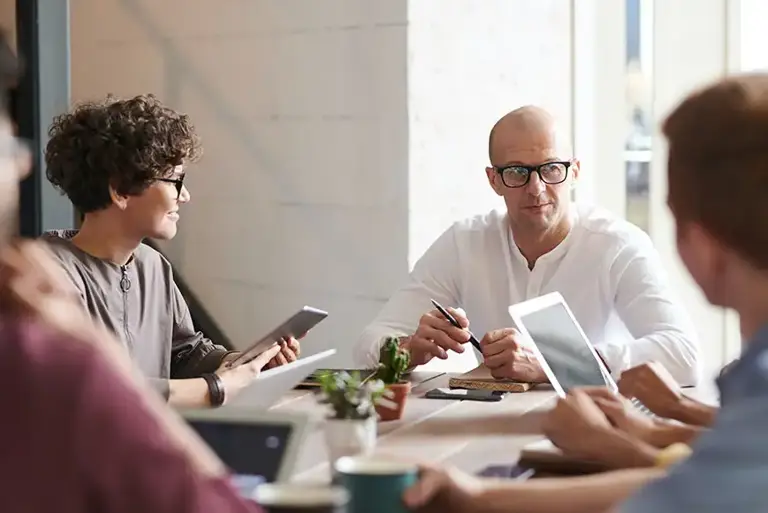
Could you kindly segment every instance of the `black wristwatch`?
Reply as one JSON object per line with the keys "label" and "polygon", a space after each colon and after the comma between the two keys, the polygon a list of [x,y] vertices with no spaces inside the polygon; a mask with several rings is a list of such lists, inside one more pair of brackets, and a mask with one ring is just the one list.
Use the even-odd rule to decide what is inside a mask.
{"label": "black wristwatch", "polygon": [[214,373],[209,373],[201,376],[206,382],[208,386],[210,405],[213,407],[217,407],[223,405],[225,400],[225,389],[223,381],[219,375]]}

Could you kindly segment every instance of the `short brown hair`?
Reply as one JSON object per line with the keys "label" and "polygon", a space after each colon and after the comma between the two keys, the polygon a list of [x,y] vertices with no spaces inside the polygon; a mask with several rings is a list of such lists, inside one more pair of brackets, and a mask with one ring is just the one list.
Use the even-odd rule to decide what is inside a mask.
{"label": "short brown hair", "polygon": [[768,171],[768,74],[745,74],[724,79],[689,96],[668,117],[663,125],[663,131],[669,142],[668,168],[669,202],[678,223],[696,222],[724,244],[732,248],[758,268],[768,269]]}
{"label": "short brown hair", "polygon": [[158,178],[168,175],[177,165],[196,160],[200,154],[200,143],[194,127],[187,116],[164,106],[152,93],[125,100],[117,100],[111,97],[101,102],[81,104],[71,112],[55,117],[49,131],[50,138],[45,153],[47,179],[57,188],[67,195],[77,209],[84,214],[111,206],[110,185],[121,195],[138,195]]}

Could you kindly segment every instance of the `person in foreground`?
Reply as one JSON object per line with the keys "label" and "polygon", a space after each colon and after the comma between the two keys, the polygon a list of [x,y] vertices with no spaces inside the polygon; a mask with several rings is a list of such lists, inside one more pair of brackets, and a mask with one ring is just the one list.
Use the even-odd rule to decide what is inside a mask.
{"label": "person in foreground", "polygon": [[8,85],[15,76],[16,62],[4,35],[0,35],[0,370],[0,409],[5,420],[0,424],[0,474],[2,511],[36,513],[55,511],[61,513],[123,513],[145,512],[168,513],[255,513],[260,508],[239,498],[228,482],[226,469],[190,429],[159,400],[132,368],[130,360],[110,334],[96,326],[71,294],[71,286],[47,251],[37,241],[11,245],[10,236],[17,229],[18,181],[29,168],[29,155],[14,136],[4,107]]}
{"label": "person in foreground", "polygon": [[[710,430],[698,436],[690,456],[669,468],[668,473],[659,468],[626,470],[579,478],[544,479],[526,483],[490,483],[448,470],[426,469],[419,483],[407,492],[403,500],[412,507],[438,508],[444,512],[471,511],[570,511],[603,511],[611,508],[622,513],[695,511],[700,513],[730,511],[745,513],[768,511],[768,452],[763,439],[768,422],[768,270],[768,227],[757,221],[768,216],[768,74],[752,74],[727,78],[689,96],[665,121],[663,131],[669,142],[668,173],[668,203],[676,221],[678,251],[687,269],[712,304],[738,311],[745,350],[738,362],[717,380],[722,404]],[[587,393],[577,390],[557,406],[570,408],[575,429],[600,430],[608,437],[615,429]]]}
{"label": "person in foreground", "polygon": [[[80,294],[82,304],[93,317],[114,332],[155,388],[177,406],[221,405],[254,379],[261,369],[256,361],[230,369],[225,364],[237,354],[212,342],[194,327],[187,304],[174,281],[172,266],[161,254],[142,242],[146,238],[169,240],[176,235],[180,208],[191,199],[184,182],[186,164],[195,161],[200,153],[199,140],[188,117],[162,105],[152,94],[119,101],[110,98],[100,103],[87,103],[53,120],[45,153],[48,180],[66,194],[84,218],[79,231],[50,232],[43,237]],[[281,342],[282,351],[266,365],[270,367],[297,360],[300,348],[295,338]]]}
{"label": "person in foreground", "polygon": [[[470,318],[475,335],[480,336],[484,362],[495,378],[535,382],[546,382],[545,374],[512,325],[507,306],[554,291],[560,291],[603,360],[616,377],[625,369],[656,359],[683,385],[695,385],[699,376],[696,334],[686,313],[671,295],[660,259],[648,236],[635,226],[595,206],[572,204],[571,195],[582,169],[551,115],[537,107],[527,106],[508,113],[495,124],[488,139],[490,164],[485,171],[492,190],[505,201],[506,211],[495,211],[455,223],[435,241],[413,268],[408,285],[395,292],[374,321],[362,333],[356,347],[357,364],[372,366],[377,363],[383,338],[399,334],[402,345],[410,350],[413,365],[424,365],[435,357],[443,359],[463,353],[458,359],[468,367],[478,365],[472,347],[466,345]],[[437,311],[431,311],[431,297],[446,307],[460,307],[451,311],[464,329],[455,328]]]}

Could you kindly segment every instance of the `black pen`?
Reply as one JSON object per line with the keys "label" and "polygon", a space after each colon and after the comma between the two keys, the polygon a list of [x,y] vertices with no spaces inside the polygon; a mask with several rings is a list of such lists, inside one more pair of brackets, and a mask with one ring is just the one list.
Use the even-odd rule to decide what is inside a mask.
{"label": "black pen", "polygon": [[[430,299],[432,303],[439,312],[455,327],[459,329],[464,329],[448,311],[434,299]],[[479,342],[473,334],[469,332],[470,337],[469,341],[477,350],[482,356],[482,350]]]}

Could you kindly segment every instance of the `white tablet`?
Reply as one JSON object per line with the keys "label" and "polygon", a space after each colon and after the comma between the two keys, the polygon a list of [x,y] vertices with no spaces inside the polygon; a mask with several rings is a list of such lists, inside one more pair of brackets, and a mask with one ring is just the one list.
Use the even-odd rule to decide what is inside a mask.
{"label": "white tablet", "polygon": [[510,306],[508,311],[516,326],[537,356],[555,391],[563,397],[571,388],[587,386],[605,386],[616,393],[618,389],[616,384],[560,293],[554,292]]}
{"label": "white tablet", "polygon": [[263,482],[289,481],[293,473],[298,452],[308,432],[309,419],[306,415],[259,411],[246,408],[188,410],[180,412],[186,421],[211,448],[232,472],[234,484],[245,492]]}
{"label": "white tablet", "polygon": [[296,361],[281,366],[266,370],[262,370],[257,378],[219,409],[246,407],[252,409],[266,409],[273,405],[288,392],[294,388],[328,361],[326,360],[337,353],[335,349],[331,349],[313,355],[301,358]]}

